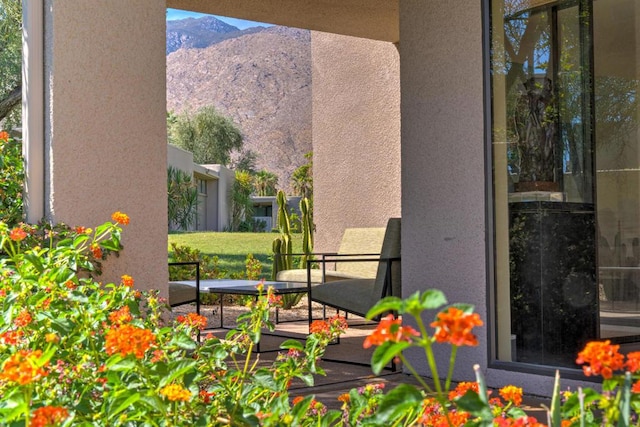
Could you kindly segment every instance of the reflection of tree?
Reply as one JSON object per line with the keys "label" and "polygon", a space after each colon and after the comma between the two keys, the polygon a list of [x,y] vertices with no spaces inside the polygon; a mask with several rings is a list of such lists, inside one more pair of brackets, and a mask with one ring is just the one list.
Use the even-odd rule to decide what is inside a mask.
{"label": "reflection of tree", "polygon": [[519,98],[518,105],[513,114],[516,136],[519,164],[520,182],[543,181],[554,181],[554,152],[556,137],[557,121],[552,83],[549,78],[545,78],[543,82],[539,83],[532,77],[524,83],[525,92]]}
{"label": "reflection of tree", "polygon": [[[510,172],[518,174],[520,181],[537,180],[561,180],[564,174],[571,174],[580,200],[590,200],[593,151],[594,145],[609,150],[616,156],[623,156],[625,144],[638,125],[637,113],[638,107],[637,93],[638,81],[610,76],[599,76],[591,83],[592,66],[583,46],[591,37],[588,33],[588,12],[580,13],[577,3],[554,7],[549,5],[532,8],[532,5],[546,3],[527,0],[505,0],[503,8],[504,18],[503,33],[492,46],[492,72],[494,76],[503,75],[506,93],[506,137],[509,144],[508,157]],[[594,139],[591,118],[594,114],[598,138]],[[549,85],[552,89],[552,97],[545,92]]]}
{"label": "reflection of tree", "polygon": [[595,101],[596,107],[595,111],[598,136],[597,142],[598,146],[610,150],[615,150],[615,154],[622,156],[625,143],[631,134],[637,130],[638,124],[637,113],[639,105],[637,92],[639,87],[639,80],[610,76],[595,77]]}

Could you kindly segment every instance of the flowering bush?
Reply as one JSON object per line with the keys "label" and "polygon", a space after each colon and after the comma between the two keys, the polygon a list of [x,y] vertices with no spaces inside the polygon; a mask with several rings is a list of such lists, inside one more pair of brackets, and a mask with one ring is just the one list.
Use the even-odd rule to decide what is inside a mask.
{"label": "flowering bush", "polygon": [[[284,351],[271,366],[259,366],[251,351],[259,341],[263,327],[273,327],[269,320],[269,309],[279,302],[271,290],[259,285],[261,296],[238,321],[238,327],[221,339],[209,335],[199,346],[197,338],[207,319],[192,313],[166,323],[165,303],[153,292],[135,291],[133,278],[123,274],[120,283],[102,285],[90,276],[95,270],[94,261],[120,249],[120,228],[130,223],[127,215],[116,211],[111,221],[93,229],[77,228],[48,246],[30,245],[30,237],[40,232],[36,226],[21,225],[11,228],[0,221],[0,245],[6,255],[0,262],[0,425],[51,426],[107,426],[276,425],[285,416],[287,424],[302,425],[310,400],[292,406],[287,389],[292,380],[297,377],[311,385],[313,375],[324,373],[317,363],[328,343],[336,338],[346,325],[338,318],[330,320],[322,330],[311,335],[304,345],[293,339],[282,344]],[[337,416],[326,412],[320,416]]]}
{"label": "flowering bush", "polygon": [[[288,339],[281,346],[283,350],[271,365],[264,366],[251,354],[261,338],[263,328],[274,328],[268,317],[271,308],[282,305],[282,299],[259,282],[259,299],[249,302],[249,310],[238,318],[238,326],[221,338],[209,336],[199,340],[207,319],[192,312],[169,322],[165,304],[155,291],[137,292],[134,279],[125,273],[118,284],[101,284],[95,280],[99,261],[121,249],[120,232],[129,222],[128,215],[116,211],[111,221],[92,229],[78,227],[57,232],[54,227],[19,225],[12,228],[0,221],[0,342],[0,425],[15,426],[318,426],[542,426],[521,409],[523,389],[509,385],[491,393],[476,366],[477,381],[452,384],[452,375],[459,347],[478,345],[472,329],[483,324],[471,306],[460,304],[448,305],[443,293],[437,290],[418,292],[406,299],[384,298],[368,314],[368,318],[383,316],[375,330],[363,342],[364,347],[376,346],[371,365],[375,374],[392,362],[402,362],[405,369],[415,374],[418,387],[405,383],[388,392],[382,384],[370,384],[339,396],[341,410],[332,410],[313,396],[290,398],[289,387],[294,378],[312,386],[314,374],[325,374],[318,363],[327,345],[348,327],[340,316],[312,323],[306,343]],[[607,341],[589,343],[576,359],[587,375],[603,375],[602,393],[589,389],[560,393],[557,378],[548,423],[554,427],[611,425],[629,426],[640,406],[640,351],[621,355],[618,346]],[[411,347],[422,350],[431,372],[431,381],[424,380],[402,353]],[[432,347],[443,344],[451,347],[448,367],[438,368]],[[437,310],[429,332],[422,316],[425,310]],[[404,323],[401,316],[412,316],[415,328]]]}
{"label": "flowering bush", "polygon": [[23,216],[23,203],[22,199],[24,175],[24,164],[22,156],[22,144],[10,137],[8,132],[0,130],[0,217],[6,222],[13,225],[19,222]]}

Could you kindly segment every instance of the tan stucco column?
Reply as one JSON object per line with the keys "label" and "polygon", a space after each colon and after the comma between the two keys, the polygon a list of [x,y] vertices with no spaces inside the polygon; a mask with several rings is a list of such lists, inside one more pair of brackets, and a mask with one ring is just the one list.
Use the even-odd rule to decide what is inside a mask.
{"label": "tan stucco column", "polygon": [[388,217],[401,217],[400,202],[400,104],[399,53],[393,43],[313,31],[312,35],[313,85],[312,117],[314,186],[314,220],[316,227],[315,250],[320,251],[337,251],[345,227],[385,227]]}
{"label": "tan stucco column", "polygon": [[[403,295],[409,295],[418,290],[437,288],[445,292],[450,302],[462,302],[474,304],[483,319],[487,319],[487,286],[485,232],[485,153],[483,93],[483,58],[481,4],[476,1],[402,0],[400,4],[400,36],[402,171],[402,269]],[[473,379],[473,364],[487,365],[487,327],[478,330],[479,346],[459,351],[455,380]],[[423,353],[406,354],[424,373],[428,372]],[[448,361],[448,346],[438,346],[439,365],[446,368]],[[430,312],[424,320],[431,321],[434,315]]]}
{"label": "tan stucco column", "polygon": [[76,225],[94,226],[110,219],[111,213],[117,210],[127,213],[132,219],[123,234],[124,249],[120,257],[109,262],[103,281],[116,281],[123,274],[133,275],[137,288],[161,288],[166,293],[167,274],[166,137],[165,64],[165,0],[159,0],[69,0],[61,1],[45,0],[44,18],[45,35],[44,60],[45,90],[44,125],[44,164],[45,188],[43,196],[45,216],[53,221]]}

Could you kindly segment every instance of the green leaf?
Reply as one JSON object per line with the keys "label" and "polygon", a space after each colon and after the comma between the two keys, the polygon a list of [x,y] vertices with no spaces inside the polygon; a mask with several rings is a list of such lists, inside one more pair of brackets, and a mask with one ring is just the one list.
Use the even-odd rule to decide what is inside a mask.
{"label": "green leaf", "polygon": [[487,402],[482,400],[479,394],[469,389],[464,395],[454,401],[455,405],[459,408],[471,414],[472,416],[480,418],[484,422],[492,422],[493,418],[490,406]]}
{"label": "green leaf", "polygon": [[405,349],[411,346],[411,344],[404,341],[395,343],[388,341],[376,348],[372,356],[371,362],[372,370],[375,374],[379,374],[389,362],[390,362]]}
{"label": "green leaf", "polygon": [[342,412],[340,411],[334,410],[330,410],[322,416],[320,426],[323,427],[328,427],[334,425],[335,422],[342,416]]}
{"label": "green leaf", "polygon": [[176,344],[179,348],[187,350],[193,350],[197,347],[197,343],[191,337],[184,333],[180,333],[173,336],[171,340],[171,344]]}
{"label": "green leaf", "polygon": [[300,374],[296,375],[296,377],[302,380],[305,384],[305,385],[310,386],[310,387],[314,385],[314,379],[313,375],[309,373],[310,374]]}
{"label": "green leaf", "polygon": [[139,393],[134,393],[130,395],[122,402],[119,405],[115,410],[111,411],[109,411],[109,418],[112,419],[139,400],[140,400],[141,397]]}
{"label": "green leaf", "polygon": [[414,386],[409,384],[401,384],[384,396],[373,419],[375,425],[389,425],[397,421],[403,415],[410,412],[414,408],[416,409],[415,413],[421,408],[424,397],[422,393]]}
{"label": "green leaf", "polygon": [[297,340],[293,339],[289,339],[285,341],[280,345],[281,350],[282,349],[292,349],[301,351],[305,350],[301,342]]}
{"label": "green leaf", "polygon": [[439,290],[435,289],[429,289],[423,293],[420,297],[420,305],[423,310],[437,309],[448,303],[447,300],[443,292]]}
{"label": "green leaf", "polygon": [[196,369],[197,362],[192,359],[185,359],[172,362],[168,366],[169,374],[160,380],[159,387],[163,387],[173,382],[177,379],[181,377],[188,372]]}
{"label": "green leaf", "polygon": [[391,296],[392,297],[386,297],[381,300],[372,307],[366,314],[366,318],[370,320],[379,315],[390,312],[400,312],[403,306],[402,300],[400,298]]}

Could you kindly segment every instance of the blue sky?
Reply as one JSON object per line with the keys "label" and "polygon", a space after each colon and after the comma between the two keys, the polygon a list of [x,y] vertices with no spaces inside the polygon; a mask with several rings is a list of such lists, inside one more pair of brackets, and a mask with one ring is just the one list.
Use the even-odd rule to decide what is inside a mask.
{"label": "blue sky", "polygon": [[[271,26],[271,24],[267,24],[233,18],[224,17],[220,16],[215,16],[220,20],[236,27],[241,30],[249,27],[262,26]],[[168,8],[166,18],[168,21],[171,20],[183,19],[192,17],[193,18],[197,18],[202,17],[207,15],[195,12],[188,11]]]}

